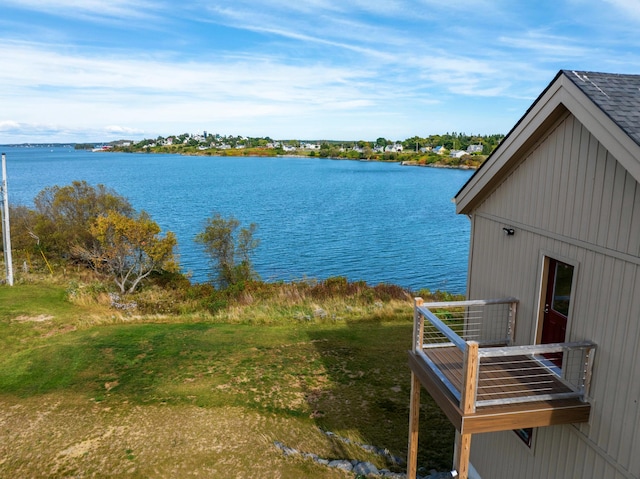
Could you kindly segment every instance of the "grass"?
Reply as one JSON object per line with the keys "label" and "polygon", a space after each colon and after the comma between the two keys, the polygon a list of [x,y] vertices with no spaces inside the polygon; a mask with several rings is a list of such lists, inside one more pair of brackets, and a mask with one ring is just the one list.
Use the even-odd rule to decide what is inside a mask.
{"label": "grass", "polygon": [[[410,300],[356,296],[339,299],[330,294],[279,292],[280,302],[254,290],[250,297],[213,314],[120,316],[99,302],[69,302],[68,285],[23,284],[0,288],[0,342],[3,352],[0,362],[0,476],[181,477],[200,474],[209,477],[247,477],[269,469],[268,477],[345,477],[340,473],[303,459],[287,458],[272,445],[274,441],[323,457],[370,460],[380,467],[390,467],[382,458],[321,433],[324,429],[361,443],[389,449],[395,456],[406,457],[410,377],[405,355],[411,341],[412,315]],[[451,467],[453,429],[425,392],[422,405],[420,465],[441,470]]]}

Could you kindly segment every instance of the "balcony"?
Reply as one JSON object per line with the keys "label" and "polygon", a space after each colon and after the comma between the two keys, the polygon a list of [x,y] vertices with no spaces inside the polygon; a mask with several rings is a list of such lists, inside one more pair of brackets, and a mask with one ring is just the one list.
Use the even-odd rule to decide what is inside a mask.
{"label": "balcony", "polygon": [[416,397],[419,405],[419,388],[423,385],[459,432],[456,463],[461,478],[465,479],[471,435],[477,433],[585,422],[589,420],[590,410],[588,395],[595,345],[588,341],[565,343],[530,345],[514,345],[514,337],[518,301],[513,298],[455,302],[425,303],[418,297],[415,302],[413,343],[409,355],[409,363],[412,373],[412,395],[409,462],[411,473],[412,455],[417,453],[417,413],[414,409]]}

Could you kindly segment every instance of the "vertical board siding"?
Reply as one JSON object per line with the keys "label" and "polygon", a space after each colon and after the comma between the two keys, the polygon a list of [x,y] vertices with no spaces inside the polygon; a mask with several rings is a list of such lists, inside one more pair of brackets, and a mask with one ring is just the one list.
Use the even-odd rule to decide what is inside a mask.
{"label": "vertical board siding", "polygon": [[[548,254],[576,262],[575,293],[567,330],[567,341],[592,340],[598,344],[591,386],[592,411],[590,424],[541,428],[535,432],[533,450],[528,450],[513,432],[474,435],[471,459],[484,478],[591,478],[640,479],[640,275],[640,186],[604,147],[573,116],[567,115],[548,133],[504,179],[500,186],[479,205],[473,216],[473,235],[468,293],[471,299],[515,296],[520,299],[516,336],[517,344],[529,344],[535,341],[542,255]],[[501,229],[512,222],[521,225],[514,236],[506,236]]]}
{"label": "vertical board siding", "polygon": [[[507,224],[510,219],[602,247],[637,256],[640,252],[640,244],[637,238],[631,238],[630,222],[640,220],[637,183],[595,138],[573,116],[569,116],[554,129],[543,142],[539,143],[507,177],[495,192],[487,197],[477,210],[504,218]],[[632,244],[622,245],[628,238]]]}

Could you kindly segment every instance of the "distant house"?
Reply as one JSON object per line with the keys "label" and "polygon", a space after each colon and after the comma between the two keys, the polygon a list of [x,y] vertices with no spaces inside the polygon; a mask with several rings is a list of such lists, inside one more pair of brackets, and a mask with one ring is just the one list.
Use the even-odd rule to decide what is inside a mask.
{"label": "distant house", "polygon": [[451,150],[450,155],[450,157],[455,158],[461,158],[469,153],[463,150]]}
{"label": "distant house", "polygon": [[303,149],[312,150],[319,150],[321,149],[321,145],[316,143],[303,143],[302,146]]}
{"label": "distant house", "polygon": [[[561,70],[492,154],[455,196],[456,212],[470,217],[472,227],[466,302],[435,306],[417,300],[413,347],[409,355],[412,380],[408,477],[415,478],[420,385],[424,386],[457,429],[455,464],[460,478],[505,479],[640,479],[640,114],[640,76]],[[440,307],[459,315],[455,323],[437,311]]]}
{"label": "distant house", "polygon": [[479,145],[469,145],[466,150],[467,153],[470,154],[477,153],[481,153],[483,150],[483,145],[481,144],[477,144]]}
{"label": "distant house", "polygon": [[387,145],[384,149],[385,152],[401,152],[403,151],[403,147],[401,144],[397,143],[391,145]]}
{"label": "distant house", "polygon": [[440,155],[444,155],[448,150],[443,146],[437,146],[432,149],[432,152],[437,154]]}

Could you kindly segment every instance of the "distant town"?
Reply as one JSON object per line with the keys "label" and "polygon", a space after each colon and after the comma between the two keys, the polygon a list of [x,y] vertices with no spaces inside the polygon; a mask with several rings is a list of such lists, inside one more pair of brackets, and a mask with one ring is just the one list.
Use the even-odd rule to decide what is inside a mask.
{"label": "distant town", "polygon": [[73,146],[77,149],[84,149],[100,152],[111,151],[130,152],[165,153],[210,156],[293,156],[400,162],[408,165],[445,166],[461,168],[477,168],[504,138],[504,134],[482,135],[470,135],[455,132],[424,137],[415,136],[401,141],[388,139],[381,137],[373,141],[360,140],[354,141],[322,140],[275,140],[269,137],[253,137],[212,134],[205,132],[194,134],[187,133],[147,139],[139,141],[121,140],[104,143],[78,143]]}

